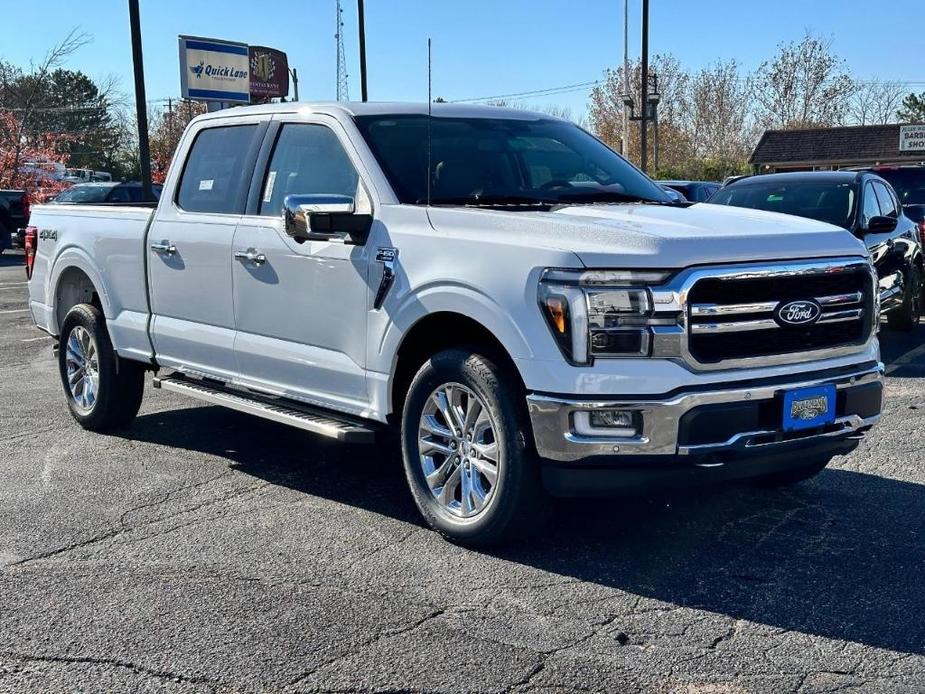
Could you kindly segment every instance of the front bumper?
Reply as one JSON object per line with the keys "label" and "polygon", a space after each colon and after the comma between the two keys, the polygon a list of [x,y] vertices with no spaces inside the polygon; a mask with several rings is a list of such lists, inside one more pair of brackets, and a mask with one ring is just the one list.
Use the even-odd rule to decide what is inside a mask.
{"label": "front bumper", "polygon": [[[827,447],[839,449],[842,442],[859,437],[880,418],[884,366],[880,362],[789,379],[769,379],[710,386],[702,390],[690,390],[663,396],[585,400],[532,393],[527,398],[537,452],[546,461],[562,464],[614,465],[643,464],[650,459],[693,465],[717,464],[740,455],[772,454],[796,449],[824,451]],[[782,411],[779,398],[785,390],[833,384],[837,389],[836,418],[832,425],[796,432],[783,432],[780,420]],[[577,432],[575,414],[601,409],[632,410],[641,421],[640,430],[633,436],[590,435]]]}

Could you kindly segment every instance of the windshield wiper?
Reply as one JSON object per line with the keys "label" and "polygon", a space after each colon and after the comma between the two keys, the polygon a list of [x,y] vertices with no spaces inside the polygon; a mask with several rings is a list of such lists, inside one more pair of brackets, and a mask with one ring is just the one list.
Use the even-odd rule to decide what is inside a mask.
{"label": "windshield wiper", "polygon": [[570,192],[564,193],[558,196],[557,203],[561,204],[576,203],[592,203],[596,202],[609,203],[625,203],[672,204],[676,202],[671,200],[656,200],[637,195],[613,191],[599,191],[575,192]]}
{"label": "windshield wiper", "polygon": [[[537,207],[551,206],[557,204],[559,200],[519,195],[480,195],[478,196],[441,197],[433,197],[430,202],[433,205],[452,205],[480,207],[524,206]],[[426,198],[418,198],[414,204],[423,204],[427,202]]]}

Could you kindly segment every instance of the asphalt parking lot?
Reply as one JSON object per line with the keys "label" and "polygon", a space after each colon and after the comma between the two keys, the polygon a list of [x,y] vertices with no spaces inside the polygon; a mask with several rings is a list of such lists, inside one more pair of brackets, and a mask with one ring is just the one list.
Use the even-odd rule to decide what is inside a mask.
{"label": "asphalt parking lot", "polygon": [[0,255],[0,690],[5,691],[519,691],[925,691],[925,355],[925,325],[913,334],[883,333],[883,349],[890,371],[885,419],[860,448],[809,482],[782,492],[740,487],[649,501],[597,501],[564,505],[547,536],[533,543],[484,553],[460,549],[420,525],[395,456],[375,447],[340,447],[285,427],[148,388],[139,419],[118,437],[81,431],[66,412],[48,339],[31,326],[21,256]]}

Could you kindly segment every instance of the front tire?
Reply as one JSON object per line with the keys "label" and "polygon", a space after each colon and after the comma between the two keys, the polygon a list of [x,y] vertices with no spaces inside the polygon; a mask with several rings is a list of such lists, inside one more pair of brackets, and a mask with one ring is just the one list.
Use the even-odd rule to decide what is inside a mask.
{"label": "front tire", "polygon": [[429,525],[450,540],[472,546],[493,544],[524,536],[542,527],[544,507],[538,462],[528,441],[529,429],[521,388],[488,357],[466,350],[454,349],[438,353],[424,364],[412,381],[402,415],[402,453],[407,480],[417,507]]}
{"label": "front tire", "polygon": [[76,421],[84,428],[92,431],[105,432],[125,426],[136,416],[142,400],[144,387],[144,369],[137,363],[119,359],[112,346],[102,313],[97,307],[89,304],[77,304],[68,312],[62,326],[59,348],[59,371],[69,410]]}
{"label": "front tire", "polygon": [[891,329],[905,331],[911,331],[917,327],[921,316],[922,288],[922,281],[921,272],[918,267],[913,266],[910,272],[903,296],[903,303],[896,309],[887,315],[888,324]]}

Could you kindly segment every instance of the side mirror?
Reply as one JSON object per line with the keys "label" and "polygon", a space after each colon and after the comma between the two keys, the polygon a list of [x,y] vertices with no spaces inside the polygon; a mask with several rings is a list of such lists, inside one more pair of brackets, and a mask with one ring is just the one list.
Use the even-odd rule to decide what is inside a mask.
{"label": "side mirror", "polygon": [[351,196],[335,195],[289,195],[284,198],[284,226],[286,233],[299,243],[309,240],[332,241],[340,241],[347,244],[362,245],[367,239],[372,222],[372,215],[356,213],[354,200]]}
{"label": "side mirror", "polygon": [[864,233],[888,233],[893,231],[897,227],[898,221],[896,218],[878,215],[870,218],[865,228],[863,229]]}

